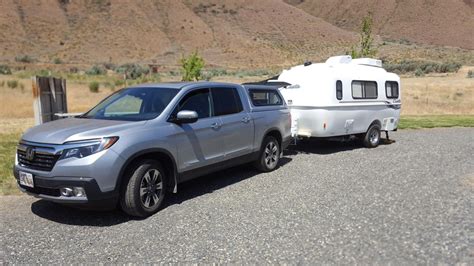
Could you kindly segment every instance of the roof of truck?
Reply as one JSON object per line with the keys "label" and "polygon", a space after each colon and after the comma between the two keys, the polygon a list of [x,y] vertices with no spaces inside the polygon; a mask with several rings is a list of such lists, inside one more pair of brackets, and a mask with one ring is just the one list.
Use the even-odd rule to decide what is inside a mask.
{"label": "roof of truck", "polygon": [[174,82],[160,83],[156,83],[140,84],[131,86],[128,88],[166,88],[177,89],[181,89],[188,86],[204,86],[202,85],[215,87],[218,86],[227,86],[231,85],[234,86],[237,84],[219,82],[199,81],[195,82]]}

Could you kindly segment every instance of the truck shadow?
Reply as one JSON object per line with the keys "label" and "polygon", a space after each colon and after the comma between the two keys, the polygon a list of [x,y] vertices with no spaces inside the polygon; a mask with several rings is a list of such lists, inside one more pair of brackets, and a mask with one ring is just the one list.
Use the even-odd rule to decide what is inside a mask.
{"label": "truck shadow", "polygon": [[[130,216],[119,210],[100,211],[92,210],[84,210],[58,204],[43,200],[39,200],[31,204],[31,212],[42,218],[58,223],[72,225],[101,227],[117,225],[132,220],[141,220]],[[151,217],[155,217],[161,215],[165,215],[163,210],[172,206],[218,190],[250,178],[261,173],[256,170],[249,164],[231,168],[204,176],[180,184],[177,194],[168,194],[164,205],[160,211]],[[288,163],[293,159],[287,157],[282,157],[279,168]]]}
{"label": "truck shadow", "polygon": [[[324,155],[331,154],[339,152],[348,151],[358,149],[365,149],[361,142],[356,140],[340,141],[332,141],[321,139],[312,139],[308,140],[298,141],[296,145],[292,144],[285,150],[284,155],[310,154],[315,154]],[[396,140],[381,138],[379,146],[394,144]]]}

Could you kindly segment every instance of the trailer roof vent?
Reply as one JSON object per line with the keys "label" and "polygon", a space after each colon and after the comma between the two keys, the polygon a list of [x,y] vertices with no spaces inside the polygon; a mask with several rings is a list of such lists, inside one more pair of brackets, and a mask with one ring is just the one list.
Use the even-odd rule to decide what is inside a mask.
{"label": "trailer roof vent", "polygon": [[353,59],[351,63],[361,65],[371,66],[378,67],[382,67],[382,61],[377,59],[367,58],[359,58],[357,59]]}
{"label": "trailer roof vent", "polygon": [[351,62],[352,61],[352,57],[348,55],[343,55],[345,56],[335,56],[331,57],[326,60],[326,63],[330,65],[341,64],[346,64]]}
{"label": "trailer roof vent", "polygon": [[310,61],[305,61],[304,64],[304,66],[308,66],[312,64],[312,62]]}

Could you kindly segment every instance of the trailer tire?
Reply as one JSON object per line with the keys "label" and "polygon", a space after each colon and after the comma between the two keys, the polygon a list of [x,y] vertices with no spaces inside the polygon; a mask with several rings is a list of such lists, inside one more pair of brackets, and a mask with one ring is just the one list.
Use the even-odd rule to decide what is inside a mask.
{"label": "trailer tire", "polygon": [[374,148],[378,146],[380,142],[381,134],[381,129],[379,125],[378,124],[374,124],[370,126],[365,135],[363,141],[363,145],[368,148]]}

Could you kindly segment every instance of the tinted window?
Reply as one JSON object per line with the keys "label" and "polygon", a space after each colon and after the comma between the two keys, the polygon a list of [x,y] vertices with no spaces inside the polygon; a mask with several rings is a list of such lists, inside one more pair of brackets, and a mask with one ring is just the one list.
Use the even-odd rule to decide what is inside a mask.
{"label": "tinted window", "polygon": [[252,102],[254,106],[264,106],[279,105],[283,105],[283,101],[278,92],[274,90],[256,89],[250,89],[249,92],[251,99]]}
{"label": "tinted window", "polygon": [[214,112],[215,116],[232,114],[241,112],[243,109],[240,97],[237,90],[234,88],[211,88],[214,108]]}
{"label": "tinted window", "polygon": [[152,119],[160,115],[165,108],[176,95],[178,90],[166,88],[130,88],[121,90],[111,95],[89,111],[80,117],[85,118],[112,120],[139,121]]}
{"label": "tinted window", "polygon": [[352,97],[355,99],[376,99],[378,96],[377,87],[377,83],[373,81],[353,81],[352,84]]}
{"label": "tinted window", "polygon": [[342,100],[343,96],[342,85],[342,83],[339,79],[336,83],[336,97],[338,100]]}
{"label": "tinted window", "polygon": [[387,81],[385,85],[386,87],[386,97],[389,98],[398,98],[399,96],[399,89],[398,82],[392,81]]}
{"label": "tinted window", "polygon": [[208,89],[199,89],[201,90],[196,90],[189,93],[180,101],[177,112],[184,110],[194,111],[198,113],[198,118],[205,118],[210,117],[211,111],[211,107],[210,94]]}

